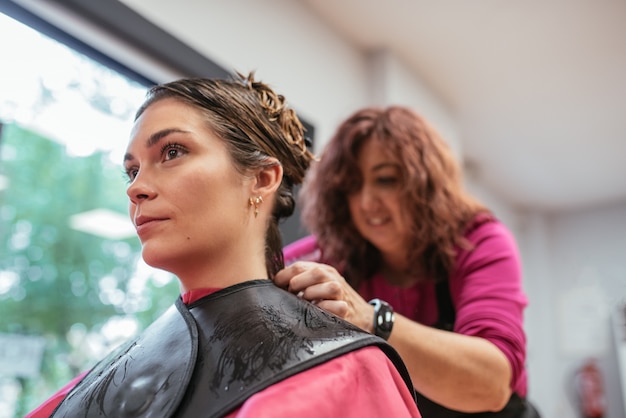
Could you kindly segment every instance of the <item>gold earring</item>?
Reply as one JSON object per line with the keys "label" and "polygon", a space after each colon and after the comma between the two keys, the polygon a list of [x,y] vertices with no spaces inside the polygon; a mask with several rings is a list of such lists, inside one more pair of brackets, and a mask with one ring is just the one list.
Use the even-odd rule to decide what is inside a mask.
{"label": "gold earring", "polygon": [[258,216],[259,212],[259,207],[263,200],[262,196],[258,196],[255,198],[250,197],[249,200],[249,206],[254,206],[254,214],[255,218]]}

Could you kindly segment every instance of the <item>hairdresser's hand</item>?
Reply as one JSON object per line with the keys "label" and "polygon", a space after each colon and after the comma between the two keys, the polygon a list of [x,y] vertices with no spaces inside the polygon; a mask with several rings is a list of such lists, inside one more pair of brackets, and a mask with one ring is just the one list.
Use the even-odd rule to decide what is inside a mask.
{"label": "hairdresser's hand", "polygon": [[374,308],[357,293],[346,281],[334,267],[324,264],[306,261],[298,261],[278,272],[274,279],[276,285],[287,290],[348,321],[368,332],[373,332],[373,316]]}

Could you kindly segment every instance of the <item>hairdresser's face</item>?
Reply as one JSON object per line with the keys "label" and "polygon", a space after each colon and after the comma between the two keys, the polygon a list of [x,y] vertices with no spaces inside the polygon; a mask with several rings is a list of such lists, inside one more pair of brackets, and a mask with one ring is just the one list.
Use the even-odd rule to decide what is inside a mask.
{"label": "hairdresser's face", "polygon": [[358,163],[362,181],[361,187],[353,193],[349,194],[348,199],[351,216],[356,228],[363,237],[385,255],[395,258],[406,253],[405,245],[407,233],[406,213],[401,204],[400,194],[403,179],[399,161],[389,154],[378,141],[370,139],[361,148],[358,155]]}
{"label": "hairdresser's face", "polygon": [[248,200],[250,193],[246,186],[247,179],[237,172],[223,142],[208,128],[199,111],[174,99],[163,99],[151,105],[134,124],[124,163],[130,182],[127,191],[130,200],[129,207],[130,216],[136,227],[143,249],[142,255],[147,264],[170,271],[176,274],[183,268],[214,260],[225,255],[245,233],[243,228],[249,215]]}

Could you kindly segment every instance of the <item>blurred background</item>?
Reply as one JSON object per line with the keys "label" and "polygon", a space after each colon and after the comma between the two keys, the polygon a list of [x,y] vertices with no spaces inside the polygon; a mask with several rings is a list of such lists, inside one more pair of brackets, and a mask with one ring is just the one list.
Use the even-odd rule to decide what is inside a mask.
{"label": "blurred background", "polygon": [[[523,259],[525,289],[530,301],[526,316],[530,396],[545,418],[580,417],[580,378],[592,363],[600,373],[606,418],[626,418],[626,1],[618,0],[497,1],[355,0],[178,0],[0,0],[0,313],[0,418],[22,416],[119,343],[138,332],[168,307],[179,293],[172,276],[144,265],[139,255],[140,247],[126,213],[127,202],[121,164],[133,116],[148,86],[183,76],[225,77],[236,71],[251,72],[283,93],[305,122],[315,151],[320,152],[338,123],[355,110],[366,105],[407,104],[430,120],[448,141],[463,164],[467,188],[489,206],[516,235]],[[295,215],[283,227],[285,243],[306,234]]]}

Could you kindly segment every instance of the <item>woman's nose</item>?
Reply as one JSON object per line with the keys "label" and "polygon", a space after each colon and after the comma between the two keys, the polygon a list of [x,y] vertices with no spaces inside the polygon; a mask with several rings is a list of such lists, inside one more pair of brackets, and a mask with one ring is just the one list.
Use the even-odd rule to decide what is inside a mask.
{"label": "woman's nose", "polygon": [[363,210],[370,210],[376,206],[378,202],[378,198],[375,192],[369,187],[363,186],[360,191],[359,201],[361,206]]}
{"label": "woman's nose", "polygon": [[146,174],[142,175],[138,172],[136,176],[128,187],[127,190],[127,194],[131,202],[136,204],[141,201],[146,200],[153,199],[156,193],[150,182],[147,179]]}

